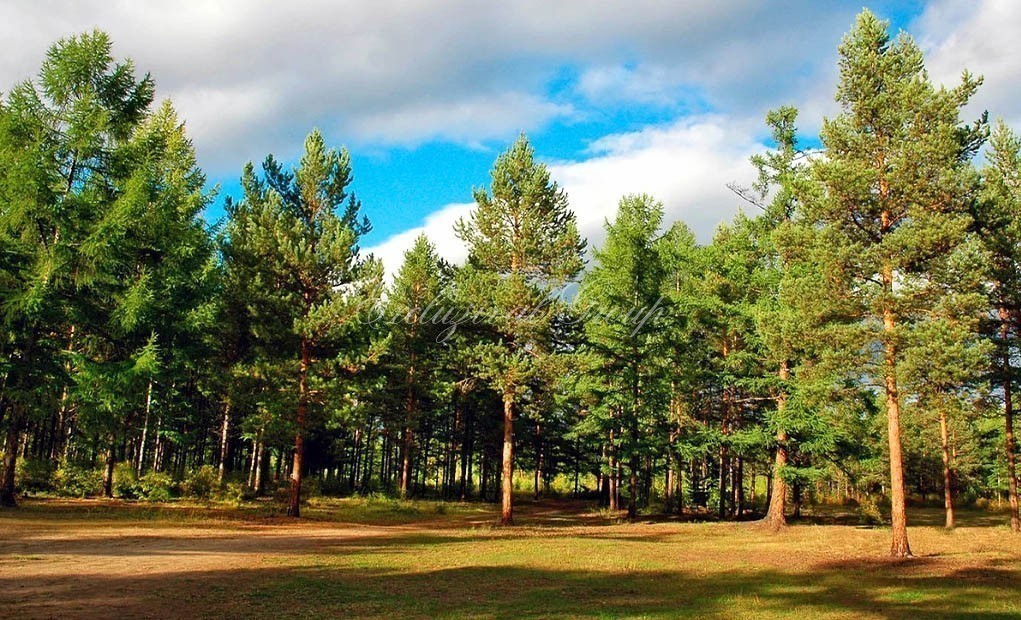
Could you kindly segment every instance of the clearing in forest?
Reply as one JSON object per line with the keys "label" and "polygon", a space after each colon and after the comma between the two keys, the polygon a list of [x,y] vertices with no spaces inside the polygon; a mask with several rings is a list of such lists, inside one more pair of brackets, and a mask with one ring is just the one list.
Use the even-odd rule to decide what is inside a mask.
{"label": "clearing in forest", "polygon": [[273,515],[272,509],[92,501],[27,501],[21,509],[0,514],[0,616],[13,618],[142,617],[220,617],[497,618],[616,618],[733,617],[774,618],[1021,617],[1021,553],[998,514],[966,510],[955,531],[943,531],[938,511],[912,511],[912,541],[917,557],[909,561],[888,559],[889,529],[836,524],[840,520],[816,518],[773,536],[751,523],[702,523],[651,520],[634,524],[619,523],[584,503],[557,501],[523,503],[516,528],[493,527],[497,514],[491,505],[345,499],[314,502],[300,522]]}

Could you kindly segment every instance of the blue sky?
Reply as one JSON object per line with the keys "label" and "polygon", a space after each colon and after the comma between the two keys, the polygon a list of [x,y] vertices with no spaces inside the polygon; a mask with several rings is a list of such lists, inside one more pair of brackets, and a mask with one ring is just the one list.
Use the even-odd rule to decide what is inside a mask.
{"label": "blue sky", "polygon": [[[366,3],[313,0],[296,5],[236,0],[180,3],[83,1],[71,4],[16,0],[0,7],[0,37],[9,43],[0,64],[0,86],[32,76],[49,43],[62,36],[97,27],[112,34],[116,56],[129,57],[156,78],[159,98],[170,97],[185,120],[210,183],[222,187],[208,218],[218,218],[224,196],[239,194],[237,179],[244,161],[260,162],[269,151],[288,162],[296,157],[307,132],[318,126],[332,145],[346,145],[352,153],[356,191],[375,227],[364,243],[393,269],[415,234],[426,232],[453,261],[464,255],[450,231],[451,223],[470,209],[471,187],[486,184],[493,159],[522,130],[570,196],[583,233],[599,244],[603,222],[624,192],[650,192],[664,202],[667,218],[686,220],[703,241],[741,206],[725,185],[751,182],[747,156],[766,147],[762,119],[768,108],[790,103],[802,109],[802,131],[810,141],[825,114],[833,114],[836,48],[861,5],[833,0],[645,2],[513,0],[499,4],[455,1]],[[926,51],[934,78],[953,83],[965,66],[988,78],[973,107],[1018,122],[1021,110],[1012,86],[1021,78],[1021,7],[1007,0],[868,3],[895,30],[908,29]]]}
{"label": "blue sky", "polygon": [[[426,215],[447,204],[471,201],[471,187],[487,184],[493,160],[514,136],[504,136],[469,144],[440,140],[432,140],[412,146],[345,143],[352,153],[355,181],[353,186],[373,224],[373,230],[365,239],[369,245],[419,224]],[[713,108],[699,97],[696,102],[684,102],[595,105],[581,100],[563,88],[563,79],[576,80],[576,70],[565,67],[551,70],[554,79],[541,87],[543,95],[571,106],[575,110],[571,116],[525,130],[537,152],[546,161],[571,161],[585,158],[591,143],[606,135],[636,131],[648,126],[666,123],[687,114],[712,112]],[[210,178],[211,185],[220,184],[222,194],[241,196],[237,173],[229,173],[225,176]],[[217,203],[209,210],[208,217],[215,218],[223,211]]]}

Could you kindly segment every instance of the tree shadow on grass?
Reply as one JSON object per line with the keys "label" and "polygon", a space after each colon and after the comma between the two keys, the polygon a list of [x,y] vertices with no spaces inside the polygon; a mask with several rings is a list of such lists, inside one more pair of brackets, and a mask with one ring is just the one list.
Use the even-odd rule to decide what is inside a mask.
{"label": "tree shadow on grass", "polygon": [[828,614],[858,617],[895,618],[909,617],[1006,619],[1018,617],[1018,572],[992,566],[945,574],[930,574],[924,562],[905,565],[892,562],[846,562],[823,566],[806,574],[751,570],[704,576],[681,571],[605,572],[542,569],[513,566],[470,566],[401,572],[383,569],[322,566],[188,572],[148,576],[69,575],[30,579],[13,574],[0,575],[0,607],[8,617],[110,617],[121,616],[274,618],[287,617],[431,618],[488,618],[499,620],[526,618],[720,617],[751,616],[815,618]]}

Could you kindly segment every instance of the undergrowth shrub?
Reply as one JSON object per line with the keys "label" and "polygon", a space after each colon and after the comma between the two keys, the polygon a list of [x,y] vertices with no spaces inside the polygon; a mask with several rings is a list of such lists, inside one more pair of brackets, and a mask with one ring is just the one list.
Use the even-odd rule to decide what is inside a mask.
{"label": "undergrowth shrub", "polygon": [[215,490],[214,497],[221,501],[230,502],[238,506],[247,501],[254,500],[256,496],[253,490],[248,487],[244,483],[236,481],[230,481]]}
{"label": "undergrowth shrub", "polygon": [[102,492],[103,478],[103,473],[101,469],[71,464],[66,464],[56,469],[53,476],[53,489],[58,495],[73,497],[84,497],[98,495]]}
{"label": "undergrowth shrub", "polygon": [[168,473],[151,471],[138,478],[139,497],[151,501],[166,501],[172,498],[176,490],[173,478]]}
{"label": "undergrowth shrub", "polygon": [[181,489],[183,495],[200,499],[209,499],[212,495],[213,491],[219,487],[218,474],[216,470],[210,465],[204,465],[197,469],[193,470],[183,483]]}
{"label": "undergrowth shrub", "polygon": [[855,510],[860,524],[874,526],[883,524],[883,516],[879,505],[872,495],[865,495]]}
{"label": "undergrowth shrub", "polygon": [[18,461],[15,473],[15,482],[16,488],[25,493],[45,493],[53,490],[53,480],[55,472],[55,464],[48,459],[23,459]]}
{"label": "undergrowth shrub", "polygon": [[138,499],[142,495],[139,485],[138,478],[133,466],[127,462],[120,462],[115,465],[113,479],[113,492],[115,496],[126,499]]}

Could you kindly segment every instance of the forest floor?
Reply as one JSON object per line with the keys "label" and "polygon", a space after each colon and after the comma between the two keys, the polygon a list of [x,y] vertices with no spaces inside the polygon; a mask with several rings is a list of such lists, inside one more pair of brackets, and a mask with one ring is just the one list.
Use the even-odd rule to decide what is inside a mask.
{"label": "forest floor", "polygon": [[801,523],[773,536],[752,523],[691,523],[665,519],[623,524],[579,501],[520,502],[515,527],[494,528],[495,512],[491,505],[346,499],[314,502],[300,522],[274,516],[272,507],[232,507],[86,500],[29,500],[19,509],[0,512],[0,618],[264,617],[441,618],[672,618],[676,617],[825,618],[1021,618],[1021,538],[1012,536],[1001,514],[963,510],[956,531],[943,531],[938,510],[916,510],[908,516],[919,524],[909,528],[915,559],[898,561],[886,557],[890,530],[841,524],[830,518]]}

